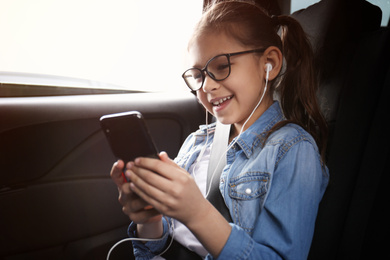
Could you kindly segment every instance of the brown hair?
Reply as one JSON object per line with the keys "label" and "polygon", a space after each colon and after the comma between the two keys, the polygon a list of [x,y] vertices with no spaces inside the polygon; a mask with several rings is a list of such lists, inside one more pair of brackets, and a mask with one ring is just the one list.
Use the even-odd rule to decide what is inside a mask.
{"label": "brown hair", "polygon": [[299,125],[311,134],[315,140],[320,151],[323,163],[325,160],[325,155],[328,129],[326,122],[319,108],[316,95],[317,85],[317,75],[313,66],[314,56],[311,46],[301,26],[296,20],[291,17],[283,15],[276,17],[271,17],[262,8],[250,3],[235,1],[225,1],[213,4],[206,8],[205,12],[197,26],[194,33],[193,38],[194,39],[205,33],[225,33],[234,38],[244,46],[255,48],[266,48],[270,46],[275,46],[279,48],[284,56],[285,62],[284,67],[276,79],[270,82],[270,89],[272,94],[275,90],[279,94],[281,106],[284,114],[287,119],[277,124],[268,132],[268,136],[276,130],[289,123],[294,123]]}

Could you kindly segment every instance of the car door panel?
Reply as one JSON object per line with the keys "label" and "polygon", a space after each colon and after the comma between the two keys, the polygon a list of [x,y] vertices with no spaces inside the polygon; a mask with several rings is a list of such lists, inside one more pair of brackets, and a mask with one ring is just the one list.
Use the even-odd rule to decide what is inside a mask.
{"label": "car door panel", "polygon": [[98,259],[94,252],[104,250],[100,257],[107,253],[109,246],[126,236],[126,227],[130,221],[121,211],[121,207],[117,200],[118,194],[116,186],[108,176],[115,158],[112,154],[104,135],[100,128],[99,118],[105,114],[135,110],[142,112],[159,151],[166,151],[173,159],[185,137],[203,123],[204,113],[193,94],[162,94],[133,94],[68,96],[21,98],[0,98],[0,143],[0,165],[1,171],[0,188],[1,228],[0,254],[4,259],[31,258],[56,258],[60,256],[66,259]]}

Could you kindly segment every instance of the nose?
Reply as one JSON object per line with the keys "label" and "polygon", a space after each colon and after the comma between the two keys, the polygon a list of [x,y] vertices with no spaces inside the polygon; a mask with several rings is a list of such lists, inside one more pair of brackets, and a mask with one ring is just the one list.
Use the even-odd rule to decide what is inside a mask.
{"label": "nose", "polygon": [[203,92],[206,93],[213,91],[219,88],[219,86],[220,86],[218,82],[214,80],[206,73],[205,76],[204,82],[202,88]]}

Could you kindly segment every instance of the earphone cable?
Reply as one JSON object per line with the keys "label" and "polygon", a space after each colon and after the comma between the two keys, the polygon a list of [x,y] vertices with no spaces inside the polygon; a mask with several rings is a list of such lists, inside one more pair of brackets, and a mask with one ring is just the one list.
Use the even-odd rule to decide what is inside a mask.
{"label": "earphone cable", "polygon": [[267,68],[267,73],[265,85],[263,93],[259,101],[251,113],[242,126],[239,134],[235,139],[228,147],[225,151],[221,156],[219,160],[211,177],[209,186],[205,196],[207,198],[208,195],[211,189],[213,179],[217,169],[222,159],[233,145],[236,143],[243,132],[245,126],[250,119],[261,103],[265,95],[267,89],[268,83],[269,70]]}
{"label": "earphone cable", "polygon": [[[169,233],[168,231],[163,237],[158,239],[140,238],[126,238],[119,241],[112,246],[107,254],[106,260],[109,260],[110,257],[115,248],[119,245],[125,242],[132,241],[139,241],[143,242],[156,241],[160,241],[164,239]],[[164,254],[164,253],[168,251],[171,246],[173,242],[174,236],[174,223],[172,218],[169,220],[171,220],[171,224],[170,224],[168,219],[165,215],[164,217],[166,220],[168,225],[168,229],[171,229],[172,233],[170,242],[168,246],[163,252],[158,255],[160,256]]]}

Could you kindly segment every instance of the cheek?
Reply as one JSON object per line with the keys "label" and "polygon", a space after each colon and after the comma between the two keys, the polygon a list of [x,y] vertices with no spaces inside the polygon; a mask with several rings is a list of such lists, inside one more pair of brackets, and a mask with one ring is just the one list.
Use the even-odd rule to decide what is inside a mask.
{"label": "cheek", "polygon": [[206,94],[202,91],[200,90],[199,89],[196,93],[198,99],[203,106],[210,112],[212,112],[212,106],[207,100]]}

